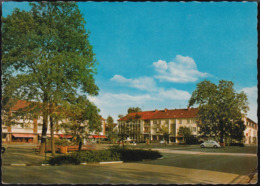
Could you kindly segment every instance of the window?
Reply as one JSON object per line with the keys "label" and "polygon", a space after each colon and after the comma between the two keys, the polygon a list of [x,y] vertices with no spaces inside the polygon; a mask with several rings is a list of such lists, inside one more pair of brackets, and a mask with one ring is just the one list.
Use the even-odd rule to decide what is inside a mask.
{"label": "window", "polygon": [[179,124],[182,124],[182,119],[179,119]]}
{"label": "window", "polygon": [[196,127],[191,127],[190,130],[191,128],[191,132],[196,132]]}
{"label": "window", "polygon": [[154,119],[153,124],[157,124],[157,120],[155,120]]}
{"label": "window", "polygon": [[169,124],[169,120],[165,120],[165,124]]}

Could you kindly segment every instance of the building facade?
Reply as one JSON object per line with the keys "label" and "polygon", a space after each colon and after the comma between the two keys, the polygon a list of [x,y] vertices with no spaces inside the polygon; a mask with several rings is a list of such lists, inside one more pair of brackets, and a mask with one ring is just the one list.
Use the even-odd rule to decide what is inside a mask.
{"label": "building facade", "polygon": [[[42,130],[43,120],[42,116],[36,118],[30,119],[23,117],[18,118],[18,117],[15,118],[12,125],[7,125],[7,123],[5,117],[6,115],[2,114],[2,141],[5,143],[34,143],[34,144],[38,143],[41,138]],[[67,121],[61,121],[63,122],[58,122],[55,127],[54,133],[54,137],[57,138],[63,137],[66,138],[72,138],[72,135],[66,135],[66,133],[64,129],[60,127],[59,128],[59,124]],[[105,121],[106,120],[101,117],[101,123],[102,131],[100,132],[95,132],[90,133],[90,138],[104,138],[105,132]],[[19,100],[10,110],[10,115],[14,114],[15,112],[28,106],[28,102],[21,100]],[[50,128],[50,122],[48,122],[47,133],[47,135],[49,138],[51,133]],[[4,113],[3,109],[1,113]]]}
{"label": "building facade", "polygon": [[[194,136],[199,136],[198,130],[199,129],[196,123],[196,117],[198,112],[198,108],[190,108],[186,109],[174,109],[170,110],[166,109],[162,110],[146,111],[135,113],[131,113],[124,117],[118,120],[118,132],[120,136],[124,134],[131,139],[137,141],[145,141],[149,140],[151,142],[158,142],[164,138],[160,128],[164,127],[164,128],[168,129],[168,133],[170,133],[169,139],[169,143],[179,143],[184,139],[180,136],[178,136],[178,132],[180,127],[186,127],[190,128],[191,134]],[[244,121],[246,126],[245,135],[245,143],[249,144],[257,142],[257,124],[248,118],[245,118]]]}

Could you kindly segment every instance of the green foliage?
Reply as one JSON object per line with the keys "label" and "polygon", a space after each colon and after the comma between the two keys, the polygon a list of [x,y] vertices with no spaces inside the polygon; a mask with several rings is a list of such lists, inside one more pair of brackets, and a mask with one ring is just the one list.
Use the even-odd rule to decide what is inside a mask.
{"label": "green foliage", "polygon": [[[48,119],[58,109],[60,105],[64,105],[72,97],[78,97],[78,90],[86,94],[94,96],[98,94],[98,88],[94,80],[94,76],[96,73],[96,60],[90,44],[88,40],[89,36],[89,32],[84,27],[85,21],[76,3],[74,2],[41,2],[37,3],[30,3],[32,8],[28,12],[15,9],[12,14],[2,18],[2,68],[3,96],[17,100],[20,99],[41,102],[40,109],[43,116],[43,121],[42,136],[46,135]],[[98,119],[94,116],[92,120]]]}
{"label": "green foliage", "polygon": [[[244,92],[236,93],[233,88],[233,82],[221,80],[217,86],[209,81],[205,80],[197,84],[197,88],[192,94],[192,96],[189,101],[189,107],[198,104],[199,111],[197,117],[197,123],[200,128],[199,133],[203,135],[220,137],[220,142],[223,142],[223,139],[229,136],[238,139],[243,138],[242,118],[245,116],[248,110],[248,103],[246,94]],[[237,130],[239,132],[233,132]],[[235,135],[238,134],[239,136]]]}
{"label": "green foliage", "polygon": [[190,138],[191,134],[190,128],[181,126],[179,129],[178,134],[179,136],[184,138],[184,142],[187,143],[187,138]]}
{"label": "green foliage", "polygon": [[118,117],[120,119],[124,117],[124,115],[123,114],[119,114]]}
{"label": "green foliage", "polygon": [[198,140],[195,136],[191,135],[186,138],[186,143],[189,144],[200,144]]}
{"label": "green foliage", "polygon": [[130,113],[141,112],[142,112],[141,108],[137,107],[132,107],[128,108],[128,112],[127,110],[128,114]]}
{"label": "green foliage", "polygon": [[70,143],[67,139],[61,138],[63,139],[56,139],[55,141],[55,145],[60,146],[67,146],[71,145],[71,141]]}
{"label": "green foliage", "polygon": [[49,160],[48,161],[49,164],[54,165],[69,164],[80,164],[80,160],[77,156],[67,155],[63,155],[59,156],[56,156],[52,158]]}
{"label": "green foliage", "polygon": [[135,161],[141,161],[145,159],[152,159],[150,160],[156,159],[162,157],[162,155],[157,151],[145,150],[127,149],[114,146],[108,150],[83,151],[79,152],[74,152],[70,154],[57,156],[52,158],[48,160],[48,163],[52,165],[71,164],[78,164],[84,162],[93,162],[112,161],[119,161],[119,160],[128,162]]}
{"label": "green foliage", "polygon": [[150,160],[156,159],[162,157],[162,155],[157,151],[146,150],[136,149],[131,149],[116,147],[115,146],[110,149],[110,150],[119,154],[120,156],[120,160],[127,162],[136,161],[141,161],[145,159],[152,159]]}
{"label": "green foliage", "polygon": [[78,164],[84,162],[92,162],[111,161],[120,161],[119,156],[117,153],[109,151],[110,150],[98,150],[94,151],[88,151],[74,152],[70,154],[66,155],[57,156],[52,158],[49,160],[49,164],[53,165],[58,164],[58,165],[63,164]]}
{"label": "green foliage", "polygon": [[164,124],[165,125],[161,125],[159,129],[159,132],[162,133],[166,144],[167,141],[169,144],[169,135],[170,135],[168,126]]}

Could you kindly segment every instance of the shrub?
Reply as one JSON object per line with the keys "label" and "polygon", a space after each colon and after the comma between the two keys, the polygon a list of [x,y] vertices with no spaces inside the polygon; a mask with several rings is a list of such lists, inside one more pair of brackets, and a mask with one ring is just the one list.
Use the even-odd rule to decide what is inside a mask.
{"label": "shrub", "polygon": [[56,165],[65,164],[78,164],[82,162],[92,162],[111,161],[116,161],[120,160],[119,157],[120,156],[116,153],[112,153],[111,151],[105,150],[99,150],[95,151],[88,151],[74,152],[70,154],[66,155],[57,156],[49,160],[49,164],[53,165],[58,164]]}
{"label": "shrub", "polygon": [[58,164],[56,165],[65,164],[78,164],[82,162],[92,162],[111,161],[118,161],[120,160],[128,162],[133,161],[141,161],[145,159],[152,159],[150,160],[156,159],[162,157],[162,155],[157,151],[145,150],[141,150],[121,148],[118,146],[114,146],[107,150],[83,151],[79,152],[74,152],[70,154],[66,155],[57,156],[52,158],[47,162],[52,165]]}
{"label": "shrub", "polygon": [[199,143],[198,139],[194,136],[193,135],[188,137],[187,136],[186,143],[189,144],[199,144]]}
{"label": "shrub", "polygon": [[53,165],[58,164],[56,165],[67,164],[79,164],[80,162],[79,158],[74,156],[68,155],[60,155],[62,156],[57,156],[53,158],[52,157],[49,161],[48,160],[49,164]]}
{"label": "shrub", "polygon": [[230,143],[229,146],[235,146],[244,147],[244,144],[242,143]]}
{"label": "shrub", "polygon": [[128,162],[133,161],[141,161],[145,159],[152,159],[150,160],[156,159],[162,157],[162,155],[157,151],[146,150],[134,149],[129,149],[117,147],[113,146],[115,147],[110,148],[110,151],[115,152],[120,155],[120,160]]}
{"label": "shrub", "polygon": [[55,141],[55,145],[60,146],[66,146],[71,145],[71,141],[70,143],[67,139],[62,138],[60,139],[56,139]]}

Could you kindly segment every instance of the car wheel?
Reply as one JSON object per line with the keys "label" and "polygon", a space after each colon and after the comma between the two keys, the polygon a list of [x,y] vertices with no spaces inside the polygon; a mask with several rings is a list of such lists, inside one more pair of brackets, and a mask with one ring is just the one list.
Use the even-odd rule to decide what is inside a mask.
{"label": "car wheel", "polygon": [[201,144],[201,148],[204,148],[206,146],[202,145]]}
{"label": "car wheel", "polygon": [[3,147],[2,148],[1,152],[4,153],[6,149]]}
{"label": "car wheel", "polygon": [[216,144],[215,146],[214,144],[213,148],[217,148]]}

